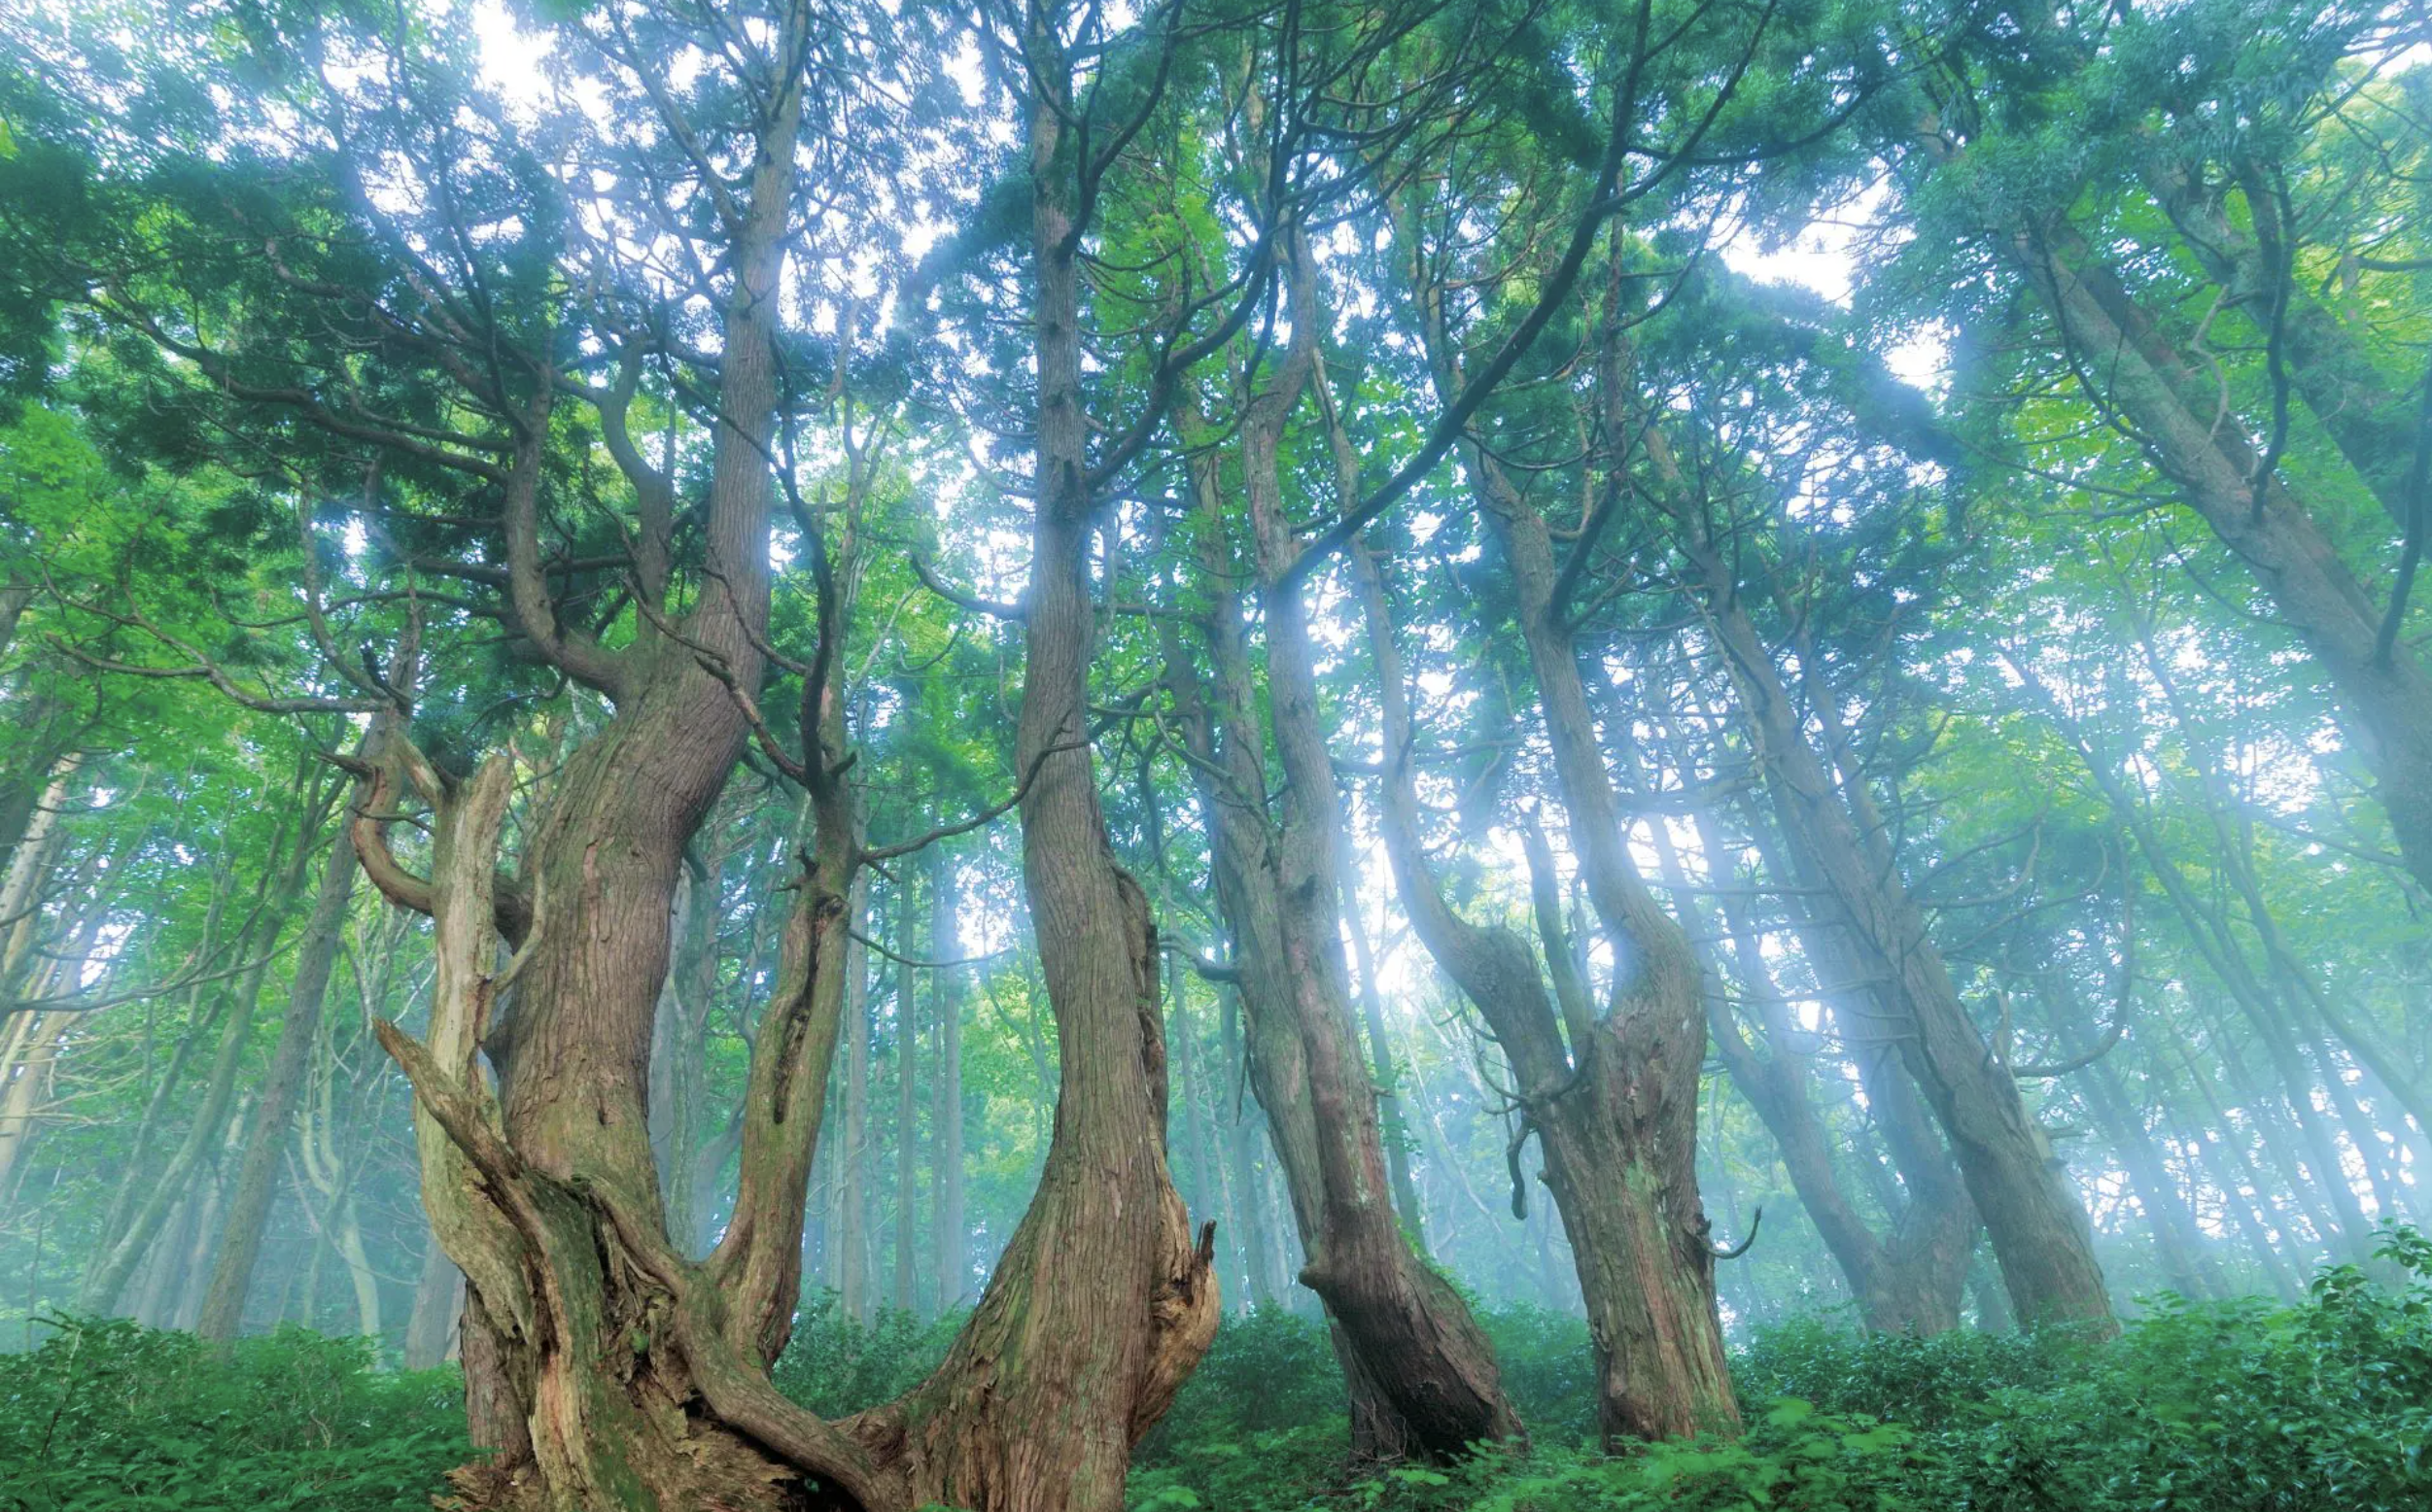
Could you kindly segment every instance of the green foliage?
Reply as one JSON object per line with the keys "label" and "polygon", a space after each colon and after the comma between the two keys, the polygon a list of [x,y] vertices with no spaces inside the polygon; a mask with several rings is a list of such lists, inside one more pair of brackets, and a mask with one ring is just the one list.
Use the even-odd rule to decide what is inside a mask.
{"label": "green foliage", "polygon": [[925,1323],[909,1312],[886,1307],[866,1324],[842,1310],[837,1292],[823,1288],[806,1297],[789,1343],[771,1370],[775,1386],[796,1403],[826,1418],[840,1417],[890,1400],[921,1381],[942,1360],[964,1316],[953,1311]]}
{"label": "green foliage", "polygon": [[33,1352],[0,1356],[0,1512],[150,1512],[154,1509],[312,1509],[316,1512],[422,1512],[446,1471],[470,1458],[455,1372],[378,1373],[368,1343],[290,1329],[238,1342],[224,1358],[191,1334],[148,1329],[126,1321],[62,1321],[61,1329]]}
{"label": "green foliage", "polygon": [[2405,1282],[2384,1287],[2351,1266],[2324,1270],[2301,1306],[2170,1301],[2112,1342],[1962,1331],[1933,1338],[1856,1335],[1811,1322],[1763,1331],[1733,1362],[1750,1422],[1742,1439],[1650,1444],[1615,1457],[1572,1446],[1558,1429],[1564,1366],[1583,1370],[1585,1354],[1546,1316],[1506,1309],[1492,1318],[1509,1384],[1538,1401],[1534,1449],[1490,1451],[1454,1467],[1399,1467],[1353,1479],[1320,1452],[1342,1424],[1223,1434],[1233,1392],[1299,1398],[1299,1348],[1323,1334],[1306,1323],[1299,1339],[1268,1319],[1219,1344],[1220,1369],[1196,1381],[1133,1475],[1133,1508],[1339,1509],[1343,1512],[1898,1512],[1925,1508],[1998,1512],[2394,1512],[2432,1504],[2432,1241],[2403,1228],[2386,1234],[2380,1255]]}
{"label": "green foliage", "polygon": [[1506,1392],[1536,1438],[1548,1445],[1583,1442],[1597,1432],[1597,1392],[1593,1352],[1584,1321],[1572,1314],[1523,1302],[1480,1310],[1479,1319],[1495,1348]]}
{"label": "green foliage", "polygon": [[[1322,1323],[1275,1306],[1228,1320],[1206,1362],[1137,1455],[1129,1498],[1135,1511],[1329,1509],[1338,1512],[2405,1512],[2432,1501],[2432,1240],[2403,1228],[2385,1233],[2380,1256],[2401,1283],[2387,1286],[2349,1266],[2324,1270],[2298,1307],[2170,1302],[2111,1342],[1958,1332],[1931,1339],[1856,1335],[1810,1323],[1764,1331],[1734,1362],[1750,1424],[1740,1440],[1670,1442],[1607,1456],[1579,1440],[1593,1404],[1587,1352],[1577,1321],[1528,1307],[1487,1313],[1510,1384],[1537,1430],[1533,1448],[1489,1450],[1461,1464],[1357,1472],[1347,1464],[1347,1406]],[[192,1336],[115,1323],[68,1323],[37,1352],[0,1357],[0,1512],[129,1512],[141,1508],[416,1509],[469,1453],[454,1373],[380,1374],[367,1345],[287,1329],[217,1356]],[[827,1417],[890,1399],[936,1366],[959,1323],[888,1311],[864,1326],[823,1292],[810,1299],[775,1378],[789,1396]]]}

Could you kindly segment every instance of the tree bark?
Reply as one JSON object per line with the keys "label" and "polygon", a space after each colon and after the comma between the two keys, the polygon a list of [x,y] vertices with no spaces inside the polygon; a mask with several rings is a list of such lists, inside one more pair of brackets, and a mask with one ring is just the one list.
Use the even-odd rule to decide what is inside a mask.
{"label": "tree bark", "polygon": [[[1656,951],[1624,957],[1613,1012],[1599,1015],[1569,968],[1569,943],[1550,933],[1546,953],[1554,966],[1551,993],[1527,942],[1508,928],[1474,925],[1451,911],[1428,864],[1409,770],[1414,736],[1382,580],[1362,545],[1354,542],[1352,562],[1362,592],[1381,704],[1385,746],[1380,819],[1406,911],[1430,953],[1479,1009],[1512,1068],[1522,1118],[1511,1149],[1516,1172],[1521,1142],[1534,1131],[1546,1157],[1545,1175],[1570,1241],[1596,1356],[1600,1424],[1609,1440],[1735,1431],[1740,1418],[1727,1377],[1715,1290],[1715,1254],[1694,1181],[1695,1104],[1704,1042],[1700,986],[1687,945],[1643,896],[1628,906],[1626,946],[1650,939]],[[1592,795],[1573,815],[1574,846],[1587,848],[1581,832],[1596,803]],[[1525,1216],[1525,1185],[1514,1179],[1514,1216]],[[1531,858],[1541,887],[1549,881],[1549,860]],[[1550,727],[1555,696],[1541,670]],[[1604,812],[1618,847],[1619,820],[1608,806]]]}
{"label": "tree bark", "polygon": [[[1706,1039],[1704,973],[1685,933],[1652,898],[1628,852],[1621,805],[1598,744],[1575,640],[1555,593],[1559,576],[1546,522],[1511,484],[1493,456],[1471,436],[1461,447],[1471,494],[1504,554],[1514,594],[1513,610],[1535,682],[1567,827],[1592,913],[1616,963],[1609,1001],[1597,1014],[1581,991],[1556,1035],[1540,1022],[1546,1073],[1557,1073],[1566,1037],[1571,1079],[1549,1082],[1514,1064],[1531,1099],[1562,1098],[1529,1107],[1567,1224],[1581,1215],[1572,1236],[1598,1353],[1602,1412],[1607,1432],[1645,1437],[1736,1431],[1741,1419],[1725,1366],[1708,1222],[1696,1185],[1696,1115]],[[1417,334],[1440,398],[1462,392],[1463,369],[1439,289],[1422,262],[1416,238],[1404,228]],[[1580,1131],[1583,1159],[1557,1164],[1546,1133],[1555,1101]],[[1599,388],[1617,404],[1617,328],[1602,333]],[[1536,975],[1507,949],[1513,991]],[[1357,474],[1338,441],[1337,472]],[[1610,1297],[1614,1310],[1600,1319],[1597,1297]],[[1388,765],[1409,752],[1388,747]]]}
{"label": "tree bark", "polygon": [[[1267,721],[1259,720],[1240,601],[1220,594],[1206,621],[1213,699],[1199,690],[1192,660],[1169,633],[1167,658],[1201,789],[1201,805],[1249,1033],[1250,1069],[1285,1176],[1306,1260],[1300,1279],[1323,1300],[1351,1398],[1354,1452],[1366,1458],[1451,1460],[1476,1444],[1517,1436],[1521,1426],[1502,1392],[1492,1349],[1460,1296],[1415,1254],[1396,1220],[1374,1092],[1362,1062],[1340,945],[1339,805],[1317,703],[1314,663],[1302,590],[1287,574],[1300,547],[1284,516],[1277,447],[1315,361],[1306,254],[1296,249],[1294,346],[1272,387],[1247,399],[1238,453],[1266,624]],[[1215,453],[1202,451],[1193,464],[1202,559],[1212,583],[1225,580],[1225,520]],[[1277,805],[1269,795],[1264,772],[1270,734],[1286,782]]]}
{"label": "tree bark", "polygon": [[1211,1342],[1219,1312],[1210,1229],[1194,1244],[1165,1158],[1166,1062],[1159,1005],[1159,944],[1144,893],[1113,856],[1088,747],[1088,670],[1095,636],[1087,550],[1096,521],[1082,374],[1079,166],[1066,133],[1074,118],[1073,64],[1052,11],[1034,6],[1024,17],[1037,397],[1031,574],[1025,604],[1025,670],[1016,742],[1025,891],[1058,1036],[1060,1083],[1054,1129],[1037,1194],[942,1368],[905,1401],[855,1421],[855,1435],[906,1470],[915,1504],[941,1502],[983,1512],[1118,1512],[1132,1443],[1158,1420]]}

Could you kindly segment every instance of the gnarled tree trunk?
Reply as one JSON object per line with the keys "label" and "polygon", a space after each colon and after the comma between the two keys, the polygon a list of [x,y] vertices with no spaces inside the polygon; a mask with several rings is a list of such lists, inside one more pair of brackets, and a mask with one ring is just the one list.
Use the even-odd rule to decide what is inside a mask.
{"label": "gnarled tree trunk", "polygon": [[[1380,577],[1363,546],[1353,543],[1352,560],[1361,584],[1385,721],[1381,825],[1406,911],[1430,953],[1479,1009],[1511,1065],[1522,1109],[1521,1139],[1536,1132],[1546,1158],[1545,1175],[1570,1241],[1597,1357],[1600,1425],[1609,1439],[1733,1431],[1740,1420],[1727,1378],[1714,1287],[1715,1257],[1694,1179],[1695,1102],[1703,1048],[1702,1018],[1681,1022],[1682,992],[1691,1014],[1703,1013],[1685,942],[1663,959],[1623,965],[1640,979],[1616,994],[1616,1012],[1599,1015],[1589,1003],[1548,896],[1539,906],[1552,988],[1527,942],[1511,929],[1475,925],[1450,909],[1429,865],[1409,766],[1414,739],[1399,652]],[[1549,887],[1549,860],[1532,854],[1532,872]],[[1525,1213],[1525,1186],[1514,1175],[1514,1213]]]}

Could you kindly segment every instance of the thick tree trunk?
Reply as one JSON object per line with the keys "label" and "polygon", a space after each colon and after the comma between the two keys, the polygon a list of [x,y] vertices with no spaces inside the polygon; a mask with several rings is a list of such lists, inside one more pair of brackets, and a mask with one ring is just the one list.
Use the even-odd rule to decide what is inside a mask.
{"label": "thick tree trunk", "polygon": [[[1567,1044],[1573,1081],[1526,1081],[1534,1098],[1555,1099],[1529,1110],[1547,1153],[1547,1174],[1570,1231],[1598,1354],[1602,1414],[1607,1433],[1650,1437],[1736,1430],[1741,1421],[1727,1373],[1716,1298],[1710,1226],[1696,1186],[1696,1112],[1706,1038],[1704,975],[1684,930],[1654,900],[1629,855],[1620,804],[1598,744],[1574,639],[1555,593],[1559,575],[1547,528],[1484,448],[1465,440],[1461,456],[1473,497],[1504,551],[1515,595],[1514,613],[1537,688],[1572,850],[1615,967],[1610,1001],[1597,1014],[1581,991],[1549,1045]],[[1419,257],[1416,237],[1406,236],[1418,336],[1439,396],[1447,400],[1464,388],[1463,368],[1439,288]],[[1578,1157],[1558,1160],[1546,1131],[1554,1122],[1577,1125]],[[1517,988],[1536,975],[1513,955],[1503,976]],[[1607,331],[1598,361],[1610,369],[1618,350],[1617,331]],[[1338,437],[1337,473],[1355,479],[1358,471]],[[1616,403],[1620,394],[1611,372],[1599,372],[1607,394]],[[1408,752],[1388,749],[1388,766]]]}
{"label": "thick tree trunk", "polygon": [[1035,7],[1025,17],[1037,383],[1036,485],[1023,697],[1016,740],[1025,891],[1059,1039],[1060,1083],[1055,1125],[1037,1194],[944,1365],[904,1402],[855,1421],[854,1431],[882,1461],[902,1465],[916,1504],[939,1502],[983,1512],[1117,1512],[1132,1444],[1158,1420],[1209,1345],[1219,1313],[1209,1230],[1195,1244],[1165,1163],[1166,1084],[1156,930],[1144,894],[1112,854],[1088,746],[1088,670],[1095,636],[1087,556],[1096,513],[1088,473],[1090,423],[1083,404],[1078,200],[1065,123],[1073,120],[1072,66],[1051,14]]}

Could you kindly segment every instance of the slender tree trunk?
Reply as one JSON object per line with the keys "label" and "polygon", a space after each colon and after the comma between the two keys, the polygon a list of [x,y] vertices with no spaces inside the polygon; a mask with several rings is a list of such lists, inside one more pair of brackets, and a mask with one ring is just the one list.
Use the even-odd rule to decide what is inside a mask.
{"label": "slender tree trunk", "polygon": [[915,968],[903,963],[918,958],[918,892],[909,874],[894,897],[898,961],[896,968],[894,1001],[896,1043],[895,1177],[896,1218],[894,1243],[893,1304],[900,1311],[915,1312],[921,1301],[917,1264],[923,1227],[920,1221],[919,1187],[919,1099],[918,1067],[920,1039],[919,1003]]}
{"label": "slender tree trunk", "polygon": [[185,1279],[178,1266],[191,1245],[198,1205],[194,1194],[191,1192],[177,1203],[156,1243],[133,1280],[135,1299],[125,1307],[126,1315],[145,1326],[167,1327],[167,1313],[174,1303],[170,1285]]}
{"label": "slender tree trunk", "polygon": [[1257,1172],[1254,1129],[1244,1105],[1246,1055],[1240,1027],[1237,991],[1222,993],[1220,1015],[1222,1065],[1231,1111],[1224,1118],[1230,1177],[1226,1190],[1230,1208],[1227,1216],[1238,1236],[1245,1273],[1247,1300],[1254,1305],[1273,1302],[1278,1294],[1271,1279],[1275,1268],[1270,1256],[1271,1242]]}
{"label": "slender tree trunk", "polygon": [[2149,1133],[2130,1104],[2125,1086],[2107,1061],[2099,1061],[2088,1068],[2083,1084],[2088,1107],[2108,1137],[2149,1225],[2165,1281],[2181,1295],[2199,1299],[2224,1294],[2217,1276],[2211,1273],[2204,1240],[2174,1183],[2170,1179]]}
{"label": "slender tree trunk", "polygon": [[[934,1311],[942,1314],[960,1304],[970,1286],[970,1244],[965,1218],[961,1035],[964,973],[968,968],[957,965],[939,970],[935,977],[933,1008],[937,1021],[939,1056],[932,1086],[933,1233],[931,1251],[936,1282]],[[936,851],[928,871],[931,902],[930,953],[940,962],[960,962],[965,954],[960,933],[961,898],[955,859],[944,851]]]}
{"label": "slender tree trunk", "polygon": [[446,1358],[464,1307],[464,1277],[434,1235],[426,1251],[405,1332],[402,1360],[407,1371],[437,1368]]}
{"label": "slender tree trunk", "polygon": [[[197,1167],[214,1157],[219,1144],[229,1135],[226,1125],[268,965],[263,955],[238,978],[198,1110],[183,1143],[158,1171],[129,1171],[125,1179],[147,1193],[132,1204],[126,1229],[95,1255],[78,1290],[75,1304],[80,1312],[104,1316],[115,1311],[122,1290]],[[242,952],[258,948],[258,943],[274,937],[299,890],[309,851],[308,837],[297,837],[295,856],[272,885],[257,917],[262,928],[241,935],[235,949]],[[205,1249],[217,1238],[222,1184],[214,1184],[209,1206],[209,1221],[198,1230],[198,1247]],[[198,1310],[199,1289],[207,1273],[196,1277]]]}
{"label": "slender tree trunk", "polygon": [[236,1337],[269,1220],[277,1174],[313,1047],[321,1032],[323,1006],[344,932],[358,864],[349,825],[339,824],[330,844],[319,879],[314,906],[297,948],[295,968],[272,1061],[261,1082],[227,1205],[218,1253],[196,1329],[204,1338],[223,1342]]}
{"label": "slender tree trunk", "polygon": [[[1712,1041],[1731,1080],[1772,1135],[1800,1202],[1843,1272],[1866,1327],[1874,1331],[1929,1335],[1958,1327],[1965,1277],[1979,1224],[1957,1181],[1928,1182],[1910,1190],[1905,1206],[1892,1208],[1889,1235],[1878,1236],[1843,1188],[1832,1155],[1835,1141],[1814,1105],[1807,1058],[1792,1049],[1793,1031],[1787,1005],[1746,911],[1726,894],[1719,903],[1720,922],[1762,1033],[1761,1047],[1751,1042],[1725,1005],[1719,1004],[1710,1023]],[[1700,816],[1702,846],[1709,859],[1728,855],[1712,821]],[[1685,898],[1686,877],[1668,855],[1667,878]]]}
{"label": "slender tree trunk", "polygon": [[[2010,659],[2007,664],[2079,755],[2088,773],[2128,831],[2186,928],[2186,934],[2254,1031],[2282,1088],[2280,1098],[2307,1149],[2314,1197],[2327,1200],[2336,1220],[2324,1223],[2324,1239],[2361,1262],[2371,1257],[2370,1227],[2354,1190],[2347,1185],[2334,1135],[2312,1101],[2313,1078],[2273,993],[2258,977],[2220,911],[2206,904],[2177,863],[2117,769],[2102,758],[2078,721],[2032,668]],[[2243,1069],[2225,1059],[2234,1077]]]}
{"label": "slender tree trunk", "polygon": [[2374,794],[2388,817],[2407,866],[2419,882],[2432,888],[2432,678],[2402,638],[2385,656],[2380,645],[2380,615],[2312,514],[2277,476],[2267,477],[2242,427],[2213,424],[2214,406],[2190,403],[2194,369],[2069,228],[2057,224],[2012,238],[2019,258],[2083,370],[2145,439],[2163,470],[2228,549],[2246,564],[2337,696],[2349,743],[2378,783]]}
{"label": "slender tree trunk", "polygon": [[[839,1290],[845,1315],[866,1323],[872,1316],[869,1176],[869,1103],[873,1049],[867,950],[856,938],[849,943],[847,962],[847,1064],[839,1176],[842,1210],[839,1230]],[[849,908],[856,937],[865,934],[869,916],[867,880],[857,878]]]}
{"label": "slender tree trunk", "polygon": [[1359,986],[1360,1007],[1372,1078],[1380,1103],[1385,1149],[1395,1209],[1412,1248],[1423,1256],[1428,1254],[1424,1209],[1411,1175],[1408,1155],[1411,1137],[1386,1026],[1373,948],[1359,903],[1357,860],[1346,826],[1337,829],[1340,846],[1337,867],[1342,889],[1343,920],[1352,943]]}
{"label": "slender tree trunk", "polygon": [[[1284,516],[1277,447],[1314,361],[1305,273],[1295,272],[1297,341],[1274,386],[1247,401],[1240,452],[1266,618],[1267,721],[1285,777],[1278,822],[1269,823],[1263,734],[1238,604],[1227,595],[1208,617],[1208,652],[1216,672],[1212,701],[1201,695],[1188,658],[1169,637],[1168,659],[1202,779],[1201,798],[1249,1032],[1250,1067],[1286,1180],[1306,1261],[1299,1279],[1324,1301],[1351,1397],[1354,1450],[1363,1457],[1452,1459],[1477,1443],[1517,1436],[1521,1426],[1503,1394],[1491,1347],[1456,1291],[1423,1263],[1396,1222],[1374,1090],[1361,1057],[1340,943],[1338,802],[1317,703],[1313,657],[1301,587],[1286,576],[1300,548]],[[1211,453],[1195,464],[1204,552],[1221,552],[1225,523]]]}
{"label": "slender tree trunk", "polygon": [[1838,781],[1815,749],[1769,649],[1755,629],[1728,563],[1707,533],[1699,502],[1688,497],[1659,434],[1650,428],[1646,443],[1659,473],[1658,495],[1677,527],[1678,546],[1690,565],[1710,629],[1720,642],[1802,882],[1825,892],[1869,976],[1891,983],[1903,1017],[1899,1048],[1945,1132],[1992,1243],[2017,1316],[2032,1322],[2074,1322],[2111,1327],[2112,1313],[2085,1216],[2048,1138],[2028,1111],[2004,1061],[1990,1050],[1963,1002],[1916,903],[1903,886],[1883,826],[1852,808],[1871,805],[1859,782]]}
{"label": "slender tree trunk", "polygon": [[[2243,309],[2258,327],[2269,329],[2276,286],[2279,286],[2282,361],[2294,390],[2392,520],[2403,528],[2409,513],[2404,481],[2415,443],[2415,421],[2404,395],[2388,386],[2361,337],[2298,276],[2281,281],[2253,231],[2233,220],[2221,198],[2207,189],[2200,167],[2183,155],[2189,146],[2166,138],[2149,141],[2138,173],[2180,231],[2180,239],[2233,304]],[[2268,223],[2276,218],[2266,204],[2249,207]],[[2125,303],[2129,296],[2123,287],[2113,298]],[[2218,403],[2216,387],[2207,402]]]}

